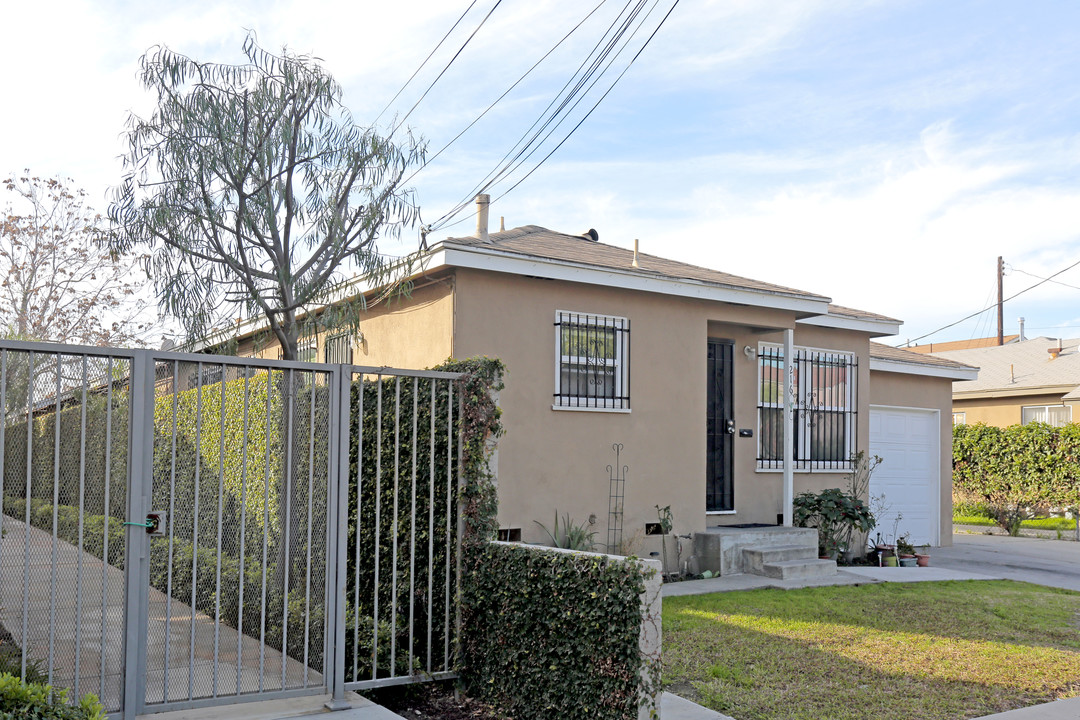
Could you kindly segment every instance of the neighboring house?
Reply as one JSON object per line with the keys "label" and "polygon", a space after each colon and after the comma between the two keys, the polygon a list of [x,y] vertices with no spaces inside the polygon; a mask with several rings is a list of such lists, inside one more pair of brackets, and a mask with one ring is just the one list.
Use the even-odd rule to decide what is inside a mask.
{"label": "neighboring house", "polygon": [[980,367],[978,380],[955,385],[953,392],[953,423],[983,423],[1001,427],[1038,421],[1058,426],[1080,419],[1080,411],[1074,408],[1080,401],[1080,340],[1040,337],[998,346],[936,352],[932,356]]}
{"label": "neighboring house", "polygon": [[[792,330],[795,370],[794,492],[845,486],[852,454],[861,451],[885,456],[870,492],[886,494],[916,542],[951,543],[951,388],[954,380],[973,379],[976,371],[964,365],[874,344],[870,340],[898,333],[899,320],[834,305],[826,297],[600,243],[595,232],[572,236],[533,225],[487,234],[485,210],[477,237],[449,238],[430,249],[409,296],[371,308],[362,321],[363,339],[319,336],[307,352],[315,359],[371,366],[430,367],[449,357],[498,356],[508,368],[500,399],[506,431],[498,450],[499,516],[503,537],[539,542],[557,512],[592,526],[602,544],[621,523],[621,548],[643,554],[660,546],[656,538],[645,537],[657,521],[657,507],[671,507],[676,533],[700,532],[711,526],[777,525],[784,514],[782,411],[785,331]],[[623,445],[618,463],[628,466],[624,487],[613,490],[608,465],[615,465],[615,443]],[[250,331],[241,336],[240,355],[254,351]],[[258,351],[273,358],[276,346]]]}

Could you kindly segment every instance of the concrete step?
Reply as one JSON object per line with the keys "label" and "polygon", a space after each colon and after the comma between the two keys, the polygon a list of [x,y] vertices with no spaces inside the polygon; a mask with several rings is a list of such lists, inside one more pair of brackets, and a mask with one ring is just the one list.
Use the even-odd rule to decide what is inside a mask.
{"label": "concrete step", "polygon": [[837,571],[836,562],[831,560],[811,559],[799,559],[768,563],[763,566],[760,574],[772,578],[786,580],[803,580],[823,578],[835,575]]}
{"label": "concrete step", "polygon": [[788,545],[762,546],[743,549],[743,566],[746,572],[757,574],[763,574],[763,567],[767,564],[772,564],[794,560],[811,560],[817,558],[817,545],[808,545],[786,544]]}

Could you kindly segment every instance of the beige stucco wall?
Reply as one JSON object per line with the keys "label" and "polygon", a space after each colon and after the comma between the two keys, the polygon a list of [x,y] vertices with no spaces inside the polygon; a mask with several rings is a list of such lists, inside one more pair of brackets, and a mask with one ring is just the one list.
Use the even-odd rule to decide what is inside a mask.
{"label": "beige stucco wall", "polygon": [[940,418],[939,425],[940,449],[939,457],[940,487],[939,537],[942,546],[952,546],[952,381],[945,379],[890,372],[873,371],[870,380],[870,401],[872,405],[879,405],[918,409],[937,410]]}
{"label": "beige stucco wall", "polygon": [[[353,344],[353,365],[418,369],[429,368],[444,361],[453,354],[453,278],[419,280],[415,289],[409,294],[369,308],[361,314],[360,325],[364,340]],[[256,349],[251,338],[239,342],[237,354],[244,357],[254,352],[257,356],[274,359],[278,357],[278,342],[270,335]],[[326,333],[322,332],[317,335],[317,360],[323,362]]]}
{"label": "beige stucco wall", "polygon": [[[757,362],[744,357],[743,346],[782,340],[782,328],[794,325],[793,313],[471,270],[457,271],[455,351],[459,357],[483,354],[500,356],[507,365],[506,387],[501,397],[507,434],[499,443],[500,526],[521,529],[525,541],[545,539],[535,520],[550,526],[556,509],[580,523],[595,514],[599,542],[606,542],[609,490],[608,465],[614,463],[613,442],[625,445],[620,461],[629,467],[625,492],[624,541],[637,553],[658,549],[656,538],[643,539],[644,523],[657,521],[655,505],[671,505],[677,534],[703,530],[707,524],[774,523],[781,509],[782,473],[757,471]],[[631,413],[552,410],[555,375],[555,311],[575,311],[628,317],[631,322]],[[754,430],[754,438],[735,438],[735,514],[705,515],[707,340],[711,338],[734,340],[735,426]],[[795,344],[858,352],[861,388],[868,387],[868,337],[862,333],[799,326],[795,333]],[[840,475],[798,472],[795,491],[838,485]],[[860,392],[859,444],[866,446],[868,430],[868,395]]]}
{"label": "beige stucco wall", "polygon": [[[991,426],[1004,427],[1022,423],[1022,406],[1041,405],[1062,405],[1062,393],[1058,392],[1053,394],[1011,396],[994,398],[956,399],[952,401],[952,412],[964,412],[966,424],[975,424],[981,422]],[[1080,419],[1074,409],[1074,420]],[[957,383],[960,388],[964,383]]]}

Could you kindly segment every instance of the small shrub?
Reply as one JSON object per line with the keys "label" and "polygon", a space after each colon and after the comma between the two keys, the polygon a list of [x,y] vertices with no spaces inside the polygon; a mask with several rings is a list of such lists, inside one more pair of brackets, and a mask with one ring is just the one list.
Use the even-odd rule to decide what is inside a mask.
{"label": "small shrub", "polygon": [[9,673],[0,673],[0,720],[104,720],[105,716],[102,705],[94,694],[87,694],[74,705],[67,704],[67,690],[57,689],[45,684],[28,683]]}
{"label": "small shrub", "polygon": [[596,544],[595,538],[597,534],[596,531],[588,531],[586,521],[576,526],[571,519],[569,513],[565,513],[562,531],[560,532],[558,513],[556,509],[553,528],[549,531],[548,527],[538,521],[534,521],[547,535],[553,547],[581,551],[590,551],[594,549]]}

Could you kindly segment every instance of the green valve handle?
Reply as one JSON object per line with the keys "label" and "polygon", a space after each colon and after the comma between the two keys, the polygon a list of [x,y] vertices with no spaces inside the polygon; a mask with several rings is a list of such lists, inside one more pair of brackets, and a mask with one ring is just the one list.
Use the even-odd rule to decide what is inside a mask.
{"label": "green valve handle", "polygon": [[165,513],[162,511],[153,511],[147,514],[145,521],[139,522],[126,521],[122,524],[126,526],[131,526],[144,528],[149,535],[163,535],[165,530],[164,523]]}

